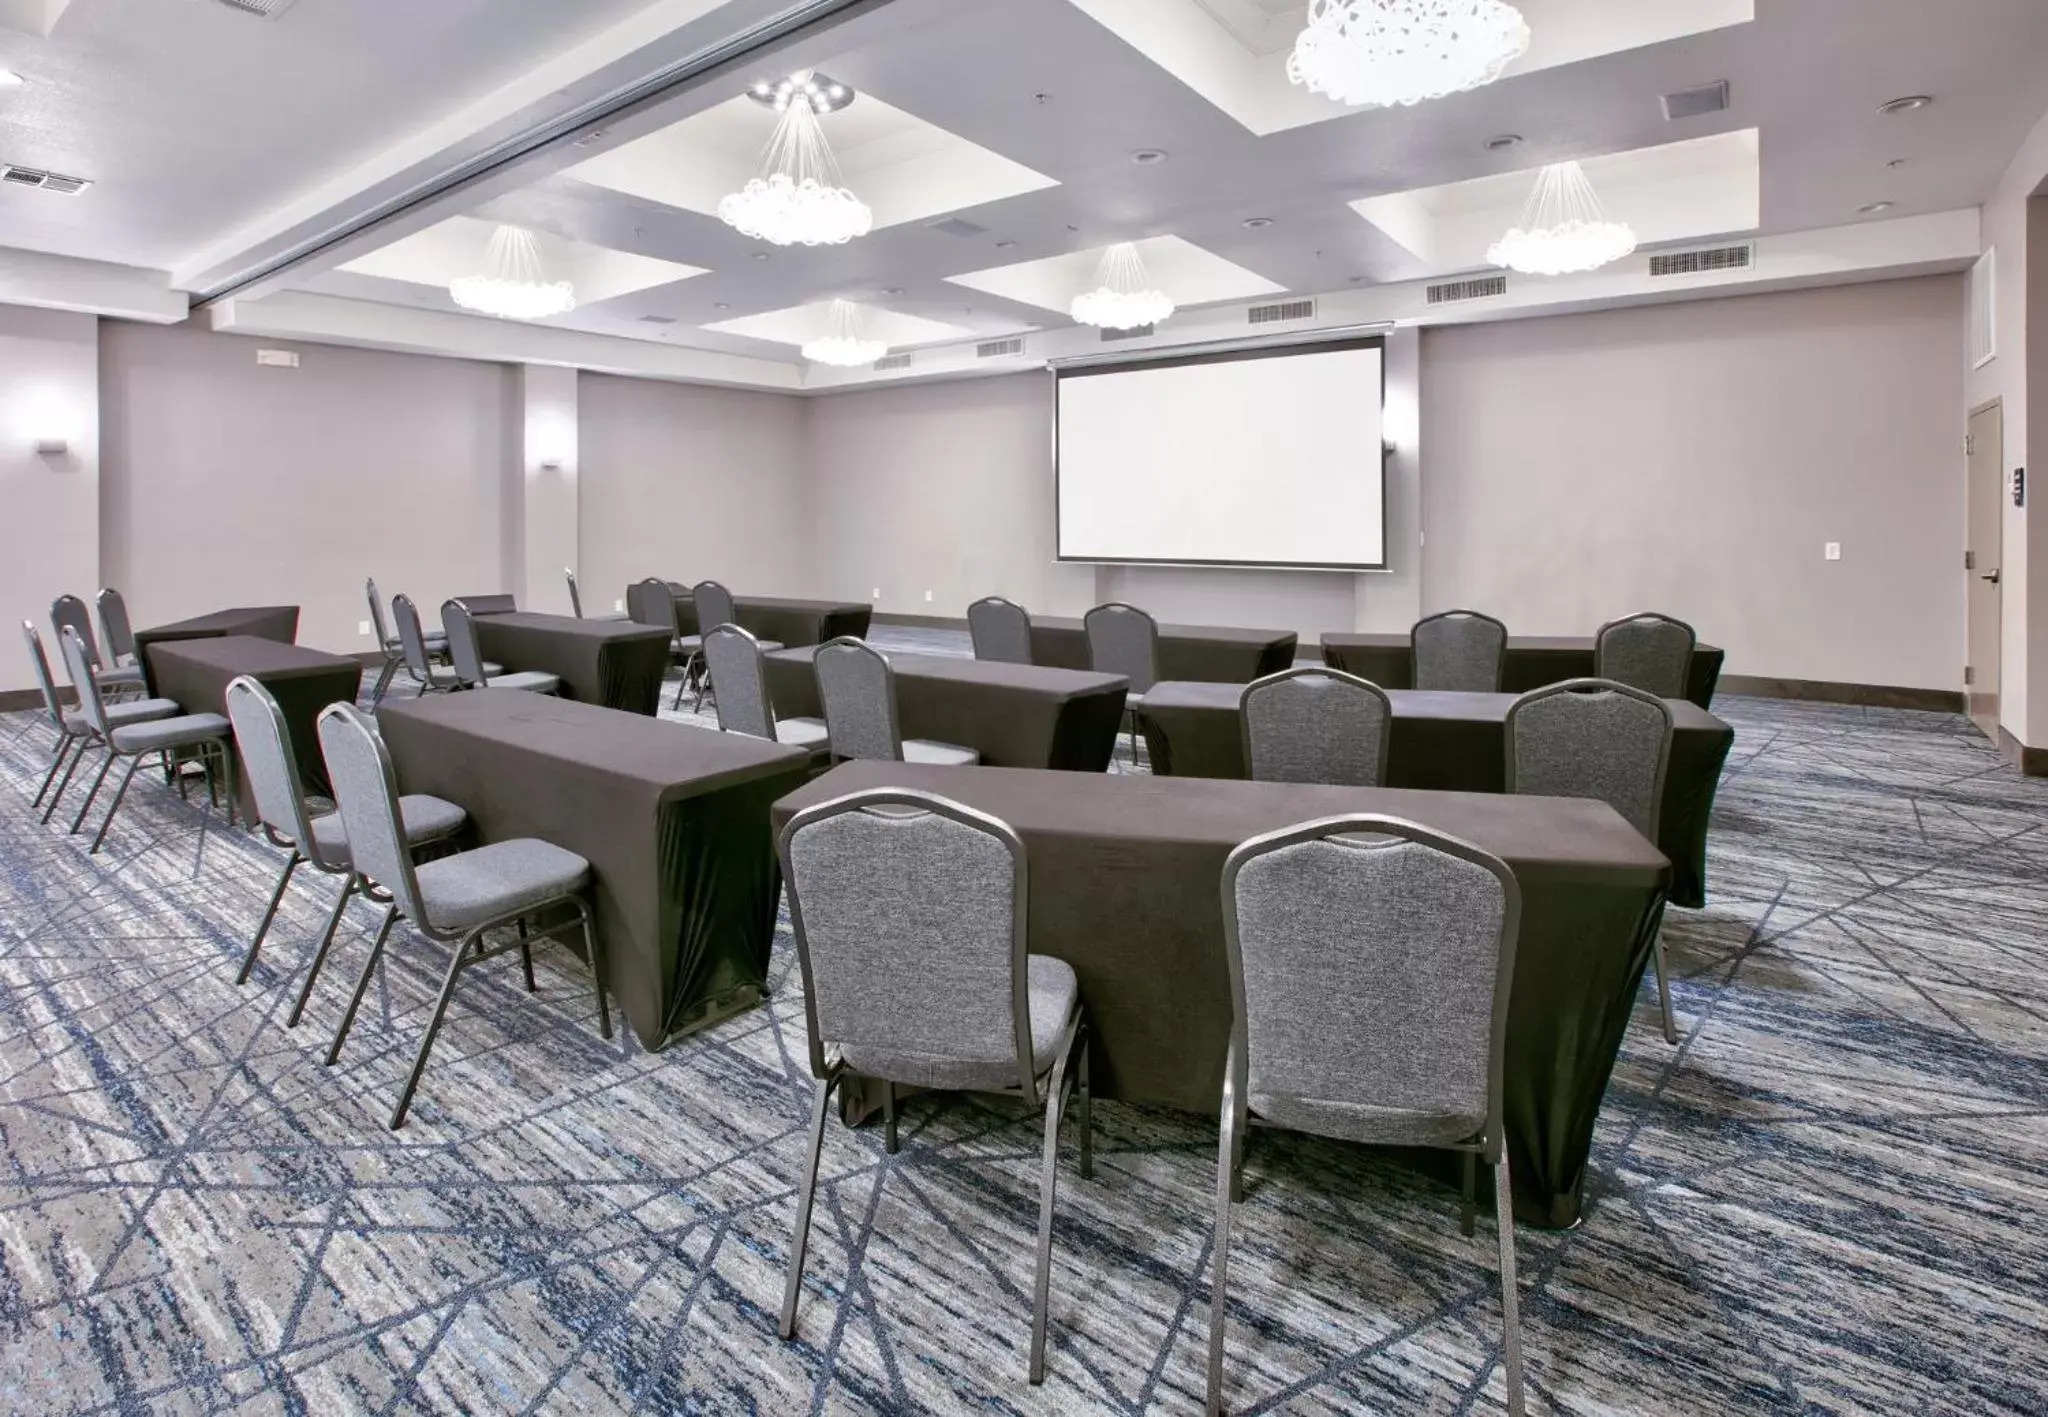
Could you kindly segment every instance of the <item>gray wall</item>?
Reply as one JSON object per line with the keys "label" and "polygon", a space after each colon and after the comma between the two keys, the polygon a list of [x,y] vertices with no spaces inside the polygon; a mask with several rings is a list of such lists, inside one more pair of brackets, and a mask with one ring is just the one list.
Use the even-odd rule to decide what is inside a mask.
{"label": "gray wall", "polygon": [[[15,628],[23,617],[35,620],[59,684],[64,682],[61,652],[48,622],[48,605],[59,595],[70,591],[90,599],[101,583],[96,532],[100,468],[97,393],[96,321],[90,316],[0,306],[0,520],[7,532],[6,554],[0,557],[0,591],[10,624],[6,650],[0,652],[0,690],[29,689],[36,682]],[[64,455],[38,455],[37,442],[61,438],[69,447]]]}

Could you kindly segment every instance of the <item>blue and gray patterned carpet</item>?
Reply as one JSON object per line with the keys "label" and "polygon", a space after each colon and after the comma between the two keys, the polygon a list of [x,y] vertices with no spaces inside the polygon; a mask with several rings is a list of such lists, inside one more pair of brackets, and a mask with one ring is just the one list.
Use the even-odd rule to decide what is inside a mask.
{"label": "blue and gray patterned carpet", "polygon": [[[902,1155],[886,1158],[877,1135],[831,1127],[799,1342],[774,1336],[807,1099],[799,989],[782,948],[775,1004],[658,1055],[596,1038],[581,970],[542,951],[542,998],[526,997],[510,959],[467,979],[404,1133],[382,1126],[446,959],[416,940],[395,949],[339,1068],[319,1065],[374,917],[359,907],[303,1026],[282,1027],[287,988],[324,916],[327,883],[292,889],[264,965],[242,990],[232,976],[278,865],[276,854],[142,779],[99,858],[26,810],[48,741],[28,714],[0,722],[0,1411],[26,1413],[1176,1413],[1200,1410],[1215,1119],[1098,1105],[1097,1179],[1061,1173],[1048,1384],[1024,1383],[1038,1122],[992,1100],[911,1101]],[[2048,783],[2022,781],[1958,718],[1734,699],[1720,709],[1739,729],[1712,836],[1711,909],[1669,917],[1683,1044],[1664,1045],[1646,988],[1599,1127],[1594,1198],[1578,1231],[1521,1236],[1532,1412],[1665,1414],[1751,1412],[2048,1413]],[[1489,1225],[1461,1240],[1452,1194],[1335,1143],[1260,1137],[1234,1259],[1228,1401],[1241,1413],[1488,1413],[1504,1406]]]}

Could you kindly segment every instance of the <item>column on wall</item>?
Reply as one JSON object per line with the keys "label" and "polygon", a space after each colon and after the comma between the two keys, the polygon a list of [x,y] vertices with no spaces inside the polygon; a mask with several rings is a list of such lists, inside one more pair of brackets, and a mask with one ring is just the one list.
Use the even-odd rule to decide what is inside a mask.
{"label": "column on wall", "polygon": [[[515,441],[517,464],[505,504],[508,586],[523,608],[566,615],[572,608],[563,571],[577,565],[579,537],[578,496],[578,371],[572,368],[523,364],[517,372],[519,436]],[[594,613],[608,606],[592,606]]]}
{"label": "column on wall", "polygon": [[[0,505],[10,534],[6,556],[0,559],[0,587],[11,621],[35,620],[61,678],[61,663],[48,619],[49,604],[60,594],[75,593],[90,601],[100,584],[98,364],[98,320],[90,315],[0,305]],[[35,680],[18,637],[0,659],[0,692],[33,689]]]}

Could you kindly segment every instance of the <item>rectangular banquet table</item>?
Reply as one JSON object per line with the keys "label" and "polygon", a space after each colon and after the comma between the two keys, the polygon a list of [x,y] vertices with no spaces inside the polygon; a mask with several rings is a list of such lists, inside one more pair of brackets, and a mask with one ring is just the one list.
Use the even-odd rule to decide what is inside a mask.
{"label": "rectangular banquet table", "polygon": [[[1160,624],[1157,673],[1161,679],[1205,681],[1242,684],[1293,666],[1299,637],[1292,631],[1230,627]],[[1076,617],[1030,616],[1032,655],[1036,665],[1089,670],[1093,664],[1082,619]]]}
{"label": "rectangular banquet table", "polygon": [[671,663],[670,637],[657,628],[619,621],[594,621],[549,614],[513,612],[477,617],[473,623],[480,655],[507,670],[540,671],[560,676],[563,695],[582,702],[649,716],[657,713],[664,677]]}
{"label": "rectangular banquet table", "polygon": [[[760,639],[776,641],[785,646],[815,645],[840,636],[866,637],[870,627],[873,607],[867,603],[752,596],[734,596],[734,606],[740,625]],[[671,582],[677,635],[696,635],[701,633],[691,587]],[[640,620],[639,585],[628,586],[628,614]]]}
{"label": "rectangular banquet table", "polygon": [[516,598],[513,594],[494,593],[487,594],[451,597],[461,601],[473,617],[494,616],[517,612]]}
{"label": "rectangular banquet table", "polygon": [[[1505,692],[1519,693],[1569,679],[1595,675],[1595,643],[1592,637],[1508,636],[1501,686]],[[1366,679],[1385,689],[1407,688],[1413,685],[1412,642],[1408,633],[1324,633],[1320,640],[1324,664]],[[1684,698],[1704,709],[1710,708],[1726,654],[1721,648],[1699,643],[1695,648]]]}
{"label": "rectangular banquet table", "polygon": [[[317,733],[317,715],[332,702],[356,702],[363,666],[355,659],[252,636],[236,635],[156,642],[146,649],[149,672],[162,695],[177,701],[186,712],[226,714],[226,691],[231,680],[246,675],[261,683],[277,701],[282,712],[301,778],[309,791],[332,796]],[[247,820],[255,821],[249,776],[237,758],[238,805]]]}
{"label": "rectangular banquet table", "polygon": [[268,606],[231,608],[138,631],[134,635],[137,658],[143,667],[150,694],[159,692],[150,676],[148,647],[155,643],[230,636],[247,636],[288,644],[295,642],[300,610],[298,606]]}
{"label": "rectangular banquet table", "polygon": [[[1394,720],[1387,775],[1388,787],[1486,793],[1505,792],[1505,717],[1517,695],[1388,689]],[[1675,866],[1670,901],[1687,909],[1704,907],[1707,834],[1719,778],[1735,736],[1732,726],[1686,700],[1666,700],[1674,718],[1674,734],[1659,822],[1659,845]],[[1180,777],[1241,779],[1247,777],[1237,686],[1181,682],[1158,684],[1145,698],[1141,719],[1153,773]]]}
{"label": "rectangular banquet table", "polygon": [[[1125,677],[1085,671],[985,662],[965,658],[890,652],[887,656],[895,675],[900,731],[905,738],[927,738],[977,749],[985,765],[1101,773],[1107,769],[1113,755],[1129,684]],[[813,665],[815,645],[767,654],[764,665],[771,700],[778,718],[823,716]]]}
{"label": "rectangular banquet table", "polygon": [[998,817],[1020,833],[1028,849],[1029,950],[1059,957],[1075,968],[1091,1028],[1091,1057],[1097,1094],[1217,1115],[1231,1015],[1220,893],[1221,869],[1230,850],[1251,836],[1311,819],[1350,812],[1378,812],[1409,818],[1475,843],[1508,861],[1523,891],[1523,915],[1506,1039],[1504,1107],[1519,1219],[1542,1226],[1565,1227],[1576,1221],[1595,1119],[1642,980],[1669,875],[1668,861],[1609,807],[1596,801],[916,765],[862,761],[843,764],[774,805],[777,832],[797,810],[867,787],[910,787],[936,792]]}
{"label": "rectangular banquet table", "polygon": [[608,986],[642,1043],[649,1048],[763,1000],[781,883],[769,823],[770,804],[805,781],[811,757],[801,749],[516,690],[486,690],[387,703],[378,717],[403,792],[436,795],[464,806],[483,844],[524,836],[541,838],[589,859]]}

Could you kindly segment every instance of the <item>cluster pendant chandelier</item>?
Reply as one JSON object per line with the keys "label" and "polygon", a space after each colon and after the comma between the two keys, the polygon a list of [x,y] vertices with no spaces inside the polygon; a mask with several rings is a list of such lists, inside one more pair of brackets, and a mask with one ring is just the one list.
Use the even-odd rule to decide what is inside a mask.
{"label": "cluster pendant chandelier", "polygon": [[1530,274],[1553,275],[1590,271],[1624,257],[1636,250],[1637,237],[1629,225],[1609,220],[1581,165],[1574,161],[1543,167],[1519,222],[1488,249],[1488,259],[1496,265]]}
{"label": "cluster pendant chandelier", "polygon": [[1079,323],[1107,329],[1131,329],[1159,323],[1170,317],[1176,308],[1173,300],[1161,290],[1150,285],[1145,264],[1133,243],[1116,243],[1105,250],[1098,267],[1095,286],[1072,299],[1071,315]]}
{"label": "cluster pendant chandelier", "polygon": [[1286,67],[1290,80],[1348,105],[1410,105],[1491,83],[1528,48],[1531,33],[1519,10],[1502,0],[1309,0],[1307,25],[1299,35]]}
{"label": "cluster pendant chandelier", "polygon": [[873,225],[872,211],[844,186],[838,165],[820,124],[820,116],[853,101],[853,90],[807,71],[773,84],[757,83],[748,93],[755,100],[774,107],[780,116],[766,149],[762,174],[719,201],[719,219],[743,233],[778,246],[839,244],[868,233]]}
{"label": "cluster pendant chandelier", "polygon": [[853,302],[835,298],[830,304],[825,334],[807,342],[800,348],[803,356],[812,362],[838,367],[859,367],[872,364],[889,352],[886,341],[865,338],[865,319],[863,309]]}
{"label": "cluster pendant chandelier", "polygon": [[531,232],[512,225],[498,225],[486,248],[483,273],[455,278],[449,285],[450,295],[458,306],[500,318],[532,320],[568,313],[576,304],[573,287],[568,281],[548,281],[539,245]]}

